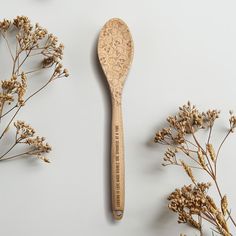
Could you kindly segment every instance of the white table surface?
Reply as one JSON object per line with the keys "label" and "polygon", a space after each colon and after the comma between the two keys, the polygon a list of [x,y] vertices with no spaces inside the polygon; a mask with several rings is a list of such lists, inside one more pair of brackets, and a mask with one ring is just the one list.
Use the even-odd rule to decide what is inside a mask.
{"label": "white table surface", "polygon": [[[53,152],[49,154],[53,164],[48,165],[38,162],[33,162],[26,159],[0,163],[0,235],[9,236],[66,236],[90,236],[94,235],[109,236],[158,236],[178,235],[183,232],[195,235],[189,228],[176,223],[176,216],[166,208],[166,196],[176,187],[188,182],[186,176],[176,168],[164,168],[160,165],[163,149],[149,143],[157,129],[163,126],[166,116],[175,112],[178,107],[190,100],[202,109],[217,108],[221,110],[223,119],[219,123],[219,133],[223,135],[229,109],[236,109],[236,2],[232,0],[223,1],[217,0],[148,0],[144,1],[124,0],[85,0],[9,0],[0,2],[0,18],[12,18],[18,15],[28,15],[34,22],[38,22],[57,36],[66,45],[64,63],[70,71],[70,78],[58,81],[49,87],[40,95],[34,98],[20,114],[18,118],[23,119],[32,124],[42,136],[46,136],[48,141],[53,147]],[[116,224],[111,220],[109,188],[109,158],[110,108],[109,95],[105,81],[97,61],[96,48],[98,33],[106,21],[113,17],[119,17],[128,24],[133,36],[135,47],[135,55],[131,70],[125,85],[123,100],[123,111],[125,132],[126,176],[126,205],[124,219]],[[236,138],[234,134],[224,146],[220,167],[221,177],[220,182],[231,201],[232,210],[236,212],[234,178],[236,160],[235,155],[235,146]]]}

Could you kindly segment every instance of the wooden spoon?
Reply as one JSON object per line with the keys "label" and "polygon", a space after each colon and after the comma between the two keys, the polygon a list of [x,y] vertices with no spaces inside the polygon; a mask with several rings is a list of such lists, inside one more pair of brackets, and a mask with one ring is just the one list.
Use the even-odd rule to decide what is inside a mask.
{"label": "wooden spoon", "polygon": [[98,43],[98,54],[99,60],[108,82],[111,94],[112,104],[112,125],[111,130],[112,134],[111,136],[112,140],[111,145],[111,182],[112,204],[112,212],[115,219],[119,220],[123,217],[124,209],[124,196],[125,192],[124,185],[124,152],[123,129],[121,109],[121,97],[124,83],[133,58],[133,41],[129,30],[126,24],[120,19],[115,18],[108,21],[101,30]]}

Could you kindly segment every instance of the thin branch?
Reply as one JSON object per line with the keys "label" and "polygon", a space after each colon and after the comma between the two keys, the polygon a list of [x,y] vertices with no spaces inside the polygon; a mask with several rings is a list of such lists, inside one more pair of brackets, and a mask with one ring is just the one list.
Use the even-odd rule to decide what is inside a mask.
{"label": "thin branch", "polygon": [[192,142],[188,140],[185,139],[186,142],[192,145],[197,148],[198,148],[198,146]]}
{"label": "thin branch", "polygon": [[208,138],[207,140],[207,144],[209,144],[211,138],[212,130],[213,127],[211,126],[210,125]]}
{"label": "thin branch", "polygon": [[0,118],[4,117],[6,115],[19,106],[16,105],[18,104],[15,105],[10,109],[2,115],[1,116]]}
{"label": "thin branch", "polygon": [[16,74],[15,73],[16,62],[18,65],[19,68],[19,63],[20,55],[22,52],[22,48],[19,52],[18,49],[17,45],[18,45],[17,43],[16,48],[16,55],[13,62],[12,75]]}
{"label": "thin branch", "polygon": [[222,147],[229,135],[232,131],[232,129],[230,129],[227,133],[226,135],[220,144],[216,154],[215,164],[214,162],[215,175],[216,175],[217,169],[217,163],[220,152]]}
{"label": "thin branch", "polygon": [[0,161],[3,161],[13,159],[21,156],[28,155],[35,155],[38,153],[33,151],[36,151],[36,149],[33,150],[29,151],[18,154],[4,158],[0,159]]}
{"label": "thin branch", "polygon": [[17,142],[15,142],[9,149],[9,150],[5,152],[1,157],[0,155],[0,160],[10,152],[17,144]]}
{"label": "thin branch", "polygon": [[232,131],[232,129],[230,129],[227,133],[226,135],[219,146],[218,151],[217,149],[216,160],[217,160],[221,149],[227,138]]}
{"label": "thin branch", "polygon": [[15,73],[17,74],[22,66],[28,58],[30,54],[32,49],[30,49],[27,53],[25,57],[19,65]]}
{"label": "thin branch", "polygon": [[40,68],[39,68],[26,72],[25,71],[25,75],[34,73],[40,71],[44,69],[47,69],[42,67]]}
{"label": "thin branch", "polygon": [[[177,162],[175,163],[164,163],[163,165],[165,166],[174,165],[178,166],[183,167],[182,165]],[[199,169],[203,170],[203,168],[196,166],[188,165],[189,167],[195,169]]]}
{"label": "thin branch", "polygon": [[0,114],[0,122],[1,124],[2,113],[4,108],[5,102],[4,100],[1,105]]}
{"label": "thin branch", "polygon": [[13,61],[14,61],[14,58],[10,45],[6,35],[0,30],[1,33],[3,37],[6,42],[10,55]]}

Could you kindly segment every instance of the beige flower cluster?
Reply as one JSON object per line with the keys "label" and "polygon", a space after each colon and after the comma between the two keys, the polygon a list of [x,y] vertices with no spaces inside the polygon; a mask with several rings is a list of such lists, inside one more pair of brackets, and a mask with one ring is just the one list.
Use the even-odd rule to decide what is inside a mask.
{"label": "beige flower cluster", "polygon": [[227,207],[227,199],[225,195],[222,201],[221,207],[224,213],[222,213],[221,209],[218,209],[214,201],[207,193],[208,190],[211,184],[209,183],[197,183],[195,186],[191,185],[185,186],[180,189],[176,189],[175,191],[171,193],[168,198],[169,202],[168,208],[177,213],[178,213],[178,223],[188,223],[199,230],[201,230],[201,225],[199,222],[199,216],[215,226],[219,233],[226,236],[230,236],[229,228],[224,217],[226,213]]}
{"label": "beige flower cluster", "polygon": [[37,157],[40,159],[44,160],[44,161],[49,163],[50,161],[43,155],[50,152],[51,150],[51,148],[49,144],[44,142],[45,140],[45,138],[43,137],[35,136],[35,131],[31,126],[27,124],[23,121],[17,121],[13,123],[16,129],[16,138],[15,143],[18,144],[26,144],[30,147],[29,148],[26,154],[25,152],[24,155],[32,155]]}
{"label": "beige flower cluster", "polygon": [[172,142],[176,144],[180,144],[184,143],[184,139],[187,134],[190,134],[196,132],[197,130],[212,127],[215,121],[219,116],[220,111],[214,110],[209,110],[206,112],[199,112],[199,111],[194,105],[192,106],[189,101],[188,104],[183,106],[179,108],[179,112],[174,116],[168,116],[167,120],[169,127],[163,129],[156,133],[155,139],[155,143],[156,142],[167,144],[170,142]]}
{"label": "beige flower cluster", "polygon": [[4,98],[0,99],[1,103],[0,104],[0,108],[6,102],[8,102],[9,106],[14,100],[14,95],[16,94],[18,98],[18,104],[19,106],[23,106],[24,104],[24,97],[27,87],[27,80],[26,76],[23,71],[20,76],[20,79],[18,79],[16,75],[12,75],[12,77],[8,80],[2,80],[1,83],[2,93],[3,97]]}

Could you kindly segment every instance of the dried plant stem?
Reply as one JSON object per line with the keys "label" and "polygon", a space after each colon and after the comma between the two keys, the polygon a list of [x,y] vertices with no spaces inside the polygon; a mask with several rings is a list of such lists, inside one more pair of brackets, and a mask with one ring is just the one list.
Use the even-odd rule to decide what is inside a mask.
{"label": "dried plant stem", "polygon": [[0,161],[3,161],[13,159],[21,156],[28,155],[34,155],[38,153],[34,151],[37,151],[37,149],[35,149],[30,151],[29,151],[18,154],[4,158],[0,159]]}
{"label": "dried plant stem", "polygon": [[[185,153],[191,160],[199,165],[200,165],[199,160],[198,162],[195,158],[190,155],[192,154],[186,153],[186,151],[181,148],[178,148]],[[200,166],[199,169],[202,169]],[[187,150],[188,152],[188,149]],[[180,164],[180,166],[181,166],[181,165]],[[191,167],[191,166],[190,165],[190,167]],[[195,168],[196,168],[196,167],[195,166]]]}
{"label": "dried plant stem", "polygon": [[6,127],[2,133],[0,137],[0,141],[8,129],[14,119],[20,110],[22,106],[19,106],[19,107],[13,116],[8,123]]}
{"label": "dried plant stem", "polygon": [[30,48],[30,49],[27,53],[25,57],[22,61],[18,66],[16,71],[13,73],[18,74],[19,71],[23,64],[25,63],[29,56],[32,50],[32,48]]}
{"label": "dried plant stem", "polygon": [[0,156],[0,160],[1,159],[5,156],[16,146],[18,142],[16,141],[9,149],[9,150],[4,153],[4,154]]}
{"label": "dried plant stem", "polygon": [[197,145],[192,142],[188,140],[184,140],[185,142],[190,144],[194,146],[195,147],[199,147]]}
{"label": "dried plant stem", "polygon": [[[190,168],[202,170],[202,168],[201,167],[189,165]],[[170,164],[165,164],[165,166],[172,165],[181,166],[182,168],[182,165],[178,163],[174,163]]]}
{"label": "dried plant stem", "polygon": [[42,70],[47,68],[40,67],[42,68],[38,68],[30,71],[25,72],[25,75],[31,74]]}
{"label": "dried plant stem", "polygon": [[212,126],[210,126],[209,131],[208,139],[207,140],[207,144],[209,144],[211,138],[212,130]]}
{"label": "dried plant stem", "polygon": [[3,37],[7,45],[7,47],[11,56],[11,57],[14,62],[14,58],[9,42],[7,37],[0,29],[1,34]]}
{"label": "dried plant stem", "polygon": [[2,105],[0,111],[0,122],[1,124],[2,114],[3,110],[5,103],[6,102],[2,102]]}
{"label": "dried plant stem", "polygon": [[203,219],[201,215],[199,215],[198,220],[200,226],[199,230],[200,234],[200,236],[203,236],[202,225],[202,219]]}
{"label": "dried plant stem", "polygon": [[[216,222],[215,224],[213,217],[212,219],[212,216],[205,214],[200,216],[202,217],[201,218],[205,220],[211,224],[215,226],[217,226]],[[202,226],[202,221],[201,224]]]}
{"label": "dried plant stem", "polygon": [[228,137],[232,132],[232,129],[230,129],[227,133],[226,135],[220,144],[216,154],[216,161],[217,161],[220,151],[223,145]]}
{"label": "dried plant stem", "polygon": [[17,52],[15,57],[13,61],[12,75],[16,74],[15,73],[16,62],[17,63],[19,63],[19,58],[22,51],[21,49],[21,51]]}
{"label": "dried plant stem", "polygon": [[0,119],[7,115],[9,113],[13,110],[17,108],[17,104],[15,105],[10,109],[2,115],[1,114]]}

